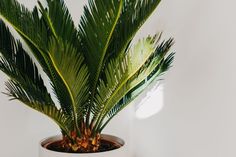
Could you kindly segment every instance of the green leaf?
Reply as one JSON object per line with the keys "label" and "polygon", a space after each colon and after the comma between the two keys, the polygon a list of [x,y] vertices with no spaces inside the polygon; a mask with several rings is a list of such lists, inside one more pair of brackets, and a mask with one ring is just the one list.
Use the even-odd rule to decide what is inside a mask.
{"label": "green leaf", "polygon": [[17,43],[11,34],[9,30],[1,20],[0,21],[0,54],[1,52],[0,61],[0,69],[10,77],[11,79],[16,81],[22,84],[22,86],[26,89],[27,87],[30,91],[32,95],[37,95],[37,101],[47,104],[53,104],[53,102],[44,84],[43,80],[40,75],[36,66],[33,62],[30,57],[25,51],[22,47],[21,43],[18,41]]}
{"label": "green leaf", "polygon": [[[162,71],[158,71],[163,63],[164,58],[166,54],[169,50],[173,43],[173,40],[171,39],[166,42],[164,42],[155,48],[155,46],[159,40],[160,38],[154,37],[149,37],[143,40],[139,41],[137,45],[130,49],[128,54],[128,70],[124,76],[123,80],[120,80],[119,84],[116,88],[112,93],[105,103],[104,108],[100,113],[100,117],[98,120],[96,125],[98,130],[100,124],[101,126],[103,120],[109,113],[113,108],[115,104],[116,104],[131,91],[136,90],[138,85],[143,84],[142,82],[156,73],[161,72],[162,74]],[[118,70],[118,69],[114,67],[110,69],[113,69]],[[113,78],[113,82],[115,78],[111,76],[111,80]]]}
{"label": "green leaf", "polygon": [[1,52],[0,61],[0,69],[10,77],[10,81],[6,82],[6,86],[8,91],[7,95],[11,97],[11,100],[16,99],[20,101],[26,105],[46,115],[58,124],[63,131],[68,135],[70,135],[69,132],[71,124],[70,118],[65,115],[62,111],[57,109],[49,94],[39,73],[37,67],[30,57],[23,48],[20,42],[15,41],[9,30],[4,23],[0,19],[0,54]]}
{"label": "green leaf", "polygon": [[[170,57],[167,57],[167,61],[165,61],[165,56],[169,50],[173,43],[173,41],[171,38],[170,40],[162,42],[156,49],[150,57],[146,60],[145,64],[143,64],[141,68],[139,68],[138,72],[134,74],[134,76],[127,80],[126,83],[121,86],[120,90],[117,91],[116,95],[114,95],[114,98],[110,100],[110,104],[108,106],[106,114],[110,111],[113,106],[117,103],[117,100],[121,100],[121,98],[122,98],[131,91],[134,93],[134,91],[141,90],[138,88],[144,88],[146,87],[142,85],[144,84],[150,80],[152,78],[156,78],[153,76],[160,76],[158,75],[166,71],[167,68],[162,68],[171,65],[165,63],[173,63],[168,61]],[[172,54],[169,56],[173,56]],[[148,83],[145,84],[148,85]]]}
{"label": "green leaf", "polygon": [[[122,93],[120,92],[126,92],[120,90],[127,86],[125,86],[129,80],[133,80],[133,79],[139,72],[145,63],[153,53],[155,49],[154,44],[160,39],[157,36],[153,37],[149,37],[139,41],[127,54],[122,54],[122,53],[118,56],[116,58],[114,63],[113,59],[105,68],[102,80],[98,87],[99,90],[97,95],[96,98],[98,98],[102,101],[97,104],[100,106],[99,116],[96,122],[95,126],[95,130],[99,129],[99,125],[100,125],[107,112],[111,107],[111,105],[115,105],[121,98],[117,97]],[[122,68],[117,68],[119,67],[124,67]]]}
{"label": "green leaf", "polygon": [[[84,61],[84,58],[80,52],[69,43],[65,43],[64,44],[62,40],[56,41],[56,39],[52,38],[49,45],[50,45],[49,51],[51,60],[53,61],[53,65],[56,69],[57,73],[58,72],[65,83],[72,99],[72,104],[70,105],[73,105],[71,109],[74,113],[73,117],[74,116],[78,116],[78,118],[82,118],[84,116],[85,104],[87,99],[89,95],[89,87],[88,83],[89,79],[89,74],[87,66]],[[70,104],[65,104],[68,105]]]}
{"label": "green leaf", "polygon": [[95,96],[94,107],[95,105],[93,112],[94,112],[93,117],[95,121],[97,119],[99,114],[102,112],[105,107],[105,104],[123,80],[127,77],[128,73],[128,57],[125,55],[121,55],[115,59],[111,59],[109,64],[108,64],[104,70],[105,80],[101,79],[99,81],[99,85]]}
{"label": "green leaf", "polygon": [[21,36],[29,47],[36,58],[52,82],[52,86],[63,110],[65,112],[68,114],[71,114],[71,110],[70,107],[72,103],[71,102],[70,96],[65,85],[57,72],[53,66],[52,62],[50,58],[47,53],[48,51],[48,45],[50,37],[53,35],[44,19],[40,18],[39,12],[36,6],[32,12],[30,11],[22,5],[15,0],[2,0],[0,3],[0,13],[4,20],[8,22]]}
{"label": "green leaf", "polygon": [[161,62],[160,65],[155,68],[152,72],[152,73],[147,76],[147,78],[130,90],[129,91],[118,103],[111,108],[107,114],[107,120],[105,120],[105,121],[99,129],[99,132],[101,132],[106,126],[114,116],[115,116],[126,107],[137,97],[154,81],[158,78],[170,68],[174,58],[174,53],[171,53],[168,57]]}
{"label": "green leaf", "polygon": [[111,53],[107,55],[107,58],[118,55],[125,52],[128,48],[135,35],[141,27],[146,21],[154,11],[159,4],[161,0],[123,0],[123,5],[122,12],[117,25],[113,34],[112,39],[112,40],[107,51]]}
{"label": "green leaf", "polygon": [[32,12],[22,5],[15,0],[1,0],[0,3],[0,19],[2,19],[11,25],[19,34],[25,41],[32,50],[33,53],[45,71],[48,72],[48,68],[43,56],[45,51],[42,51],[47,49],[47,46],[48,36],[50,36],[50,32],[48,32],[48,28],[44,25],[44,21],[39,17],[38,9],[35,7]]}
{"label": "green leaf", "polygon": [[104,63],[104,58],[107,52],[108,47],[114,30],[121,12],[123,0],[89,0],[89,9],[87,5],[84,8],[84,15],[82,15],[79,27],[79,31],[81,39],[81,43],[82,51],[84,54],[88,63],[91,76],[92,90],[92,95],[94,95],[99,76],[102,70]]}
{"label": "green leaf", "polygon": [[37,111],[42,113],[47,116],[55,122],[68,137],[70,137],[70,132],[73,128],[73,126],[71,126],[72,122],[71,118],[68,116],[64,114],[63,110],[60,109],[60,110],[54,105],[43,104],[42,102],[35,101],[34,98],[38,99],[37,95],[31,94],[29,88],[24,88],[21,83],[11,80],[6,83],[6,84],[8,92],[7,95],[11,97],[12,97],[12,101],[14,99],[18,100],[26,105],[31,108]]}
{"label": "green leaf", "polygon": [[[55,68],[50,70],[54,73],[53,82],[55,89],[56,87],[56,92],[59,97],[67,96],[69,100],[65,103],[62,102],[61,104],[63,108],[67,108],[73,118],[77,129],[78,129],[78,122],[84,117],[85,111],[85,101],[87,98],[89,93],[88,90],[88,70],[84,62],[84,58],[78,50],[79,44],[79,40],[78,33],[75,27],[69,12],[67,8],[62,0],[47,0],[48,8],[44,8],[40,2],[38,2],[40,7],[41,12],[43,17],[54,36],[54,38],[50,38],[49,47],[49,59],[52,63],[50,64]],[[60,91],[63,84],[65,93]]]}
{"label": "green leaf", "polygon": [[79,45],[79,38],[77,29],[75,26],[69,11],[64,2],[64,0],[47,0],[47,8],[44,8],[40,2],[39,0],[38,3],[40,7],[40,11],[42,14],[43,18],[47,23],[47,24],[55,38],[59,38],[65,42],[70,42],[74,47],[78,47]]}

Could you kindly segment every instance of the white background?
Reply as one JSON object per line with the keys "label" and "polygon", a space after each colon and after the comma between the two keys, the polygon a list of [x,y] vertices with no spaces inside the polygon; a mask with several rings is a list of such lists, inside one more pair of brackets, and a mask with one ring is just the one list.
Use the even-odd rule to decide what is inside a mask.
{"label": "white background", "polygon": [[[218,1],[220,0],[206,0],[202,1],[190,0],[163,0],[159,7],[138,35],[142,36],[159,31],[164,31],[164,36],[168,37],[173,36],[176,42],[173,50],[177,52],[174,66],[165,77],[163,96],[164,96],[164,106],[163,110],[153,117],[143,120],[136,120],[131,124],[126,119],[132,119],[129,109],[114,120],[106,131],[127,138],[132,136],[137,157],[236,157],[236,102],[235,98],[236,80],[235,62],[236,54],[236,42],[235,38],[236,32],[236,2],[232,0]],[[46,118],[16,102],[9,102],[5,95],[1,94],[0,97],[1,102],[0,117],[0,157],[37,157],[37,142],[47,136],[57,133],[57,127]],[[73,15],[74,20],[78,22],[81,11],[81,7],[80,0],[67,0],[70,9]],[[1,72],[1,79],[0,83],[1,91],[4,91],[4,76]],[[36,2],[35,1],[20,0],[30,7]],[[130,136],[127,130],[133,131]]]}

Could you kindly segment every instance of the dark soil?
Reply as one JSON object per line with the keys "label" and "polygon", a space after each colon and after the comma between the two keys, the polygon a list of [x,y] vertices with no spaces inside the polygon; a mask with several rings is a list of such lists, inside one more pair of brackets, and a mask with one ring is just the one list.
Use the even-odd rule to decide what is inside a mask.
{"label": "dark soil", "polygon": [[[105,140],[102,139],[100,145],[100,146],[97,152],[101,152],[108,151],[120,148],[121,146],[115,143]],[[62,141],[58,141],[44,145],[44,147],[50,150],[59,152],[74,153],[76,153],[70,150],[65,150],[63,147],[62,149],[61,142]],[[83,152],[75,152],[78,153],[85,153]],[[95,152],[90,152],[93,153],[97,153]]]}

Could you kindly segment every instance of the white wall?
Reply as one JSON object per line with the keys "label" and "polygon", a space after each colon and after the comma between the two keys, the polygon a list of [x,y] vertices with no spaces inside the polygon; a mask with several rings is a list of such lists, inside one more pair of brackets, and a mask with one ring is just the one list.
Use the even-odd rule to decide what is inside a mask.
{"label": "white wall", "polygon": [[[220,0],[206,0],[202,1],[190,0],[163,0],[159,8],[142,30],[140,36],[162,30],[167,37],[171,36],[175,37],[176,43],[173,49],[177,52],[174,66],[170,72],[165,76],[164,95],[164,101],[165,105],[162,111],[158,114],[148,119],[142,120],[135,120],[133,135],[135,134],[134,140],[136,151],[136,157],[191,157],[236,157],[236,150],[234,149],[236,138],[236,110],[234,93],[236,88],[236,72],[234,68],[236,64],[234,60],[236,56],[235,40],[236,30],[236,12],[235,8],[236,2],[232,0],[218,1]],[[8,102],[5,96],[1,93],[0,98],[1,102],[0,119],[0,156],[11,157],[30,157],[37,156],[37,145],[39,140],[46,136],[57,133],[57,127],[46,118],[35,112],[27,109],[16,102]],[[124,118],[120,116],[115,119],[109,127],[107,131],[127,138],[126,127],[113,127],[122,122],[126,122],[124,126],[130,125]],[[80,1],[71,1],[67,0],[69,7],[74,15],[74,19],[78,22],[78,18],[75,14],[80,11],[81,6]],[[36,0],[32,1],[20,0],[28,6],[32,6]],[[4,76],[1,72],[1,80],[0,82],[1,92],[4,88],[2,81]],[[122,113],[125,115],[129,115],[129,111]]]}
{"label": "white wall", "polygon": [[236,8],[235,10],[236,1],[232,0],[218,1],[220,0],[206,0],[202,1],[190,0],[163,0],[156,14],[152,18],[150,23],[143,28],[154,32],[160,29],[165,31],[167,37],[171,35],[175,37],[176,43],[173,49],[177,52],[173,69],[165,76],[164,95],[164,109],[158,114],[151,118],[144,120],[136,120],[135,124],[136,134],[136,157],[236,157],[236,151],[235,147],[236,141],[236,101],[235,97],[236,85],[236,72],[235,70],[236,64],[235,60],[236,56],[236,17]]}

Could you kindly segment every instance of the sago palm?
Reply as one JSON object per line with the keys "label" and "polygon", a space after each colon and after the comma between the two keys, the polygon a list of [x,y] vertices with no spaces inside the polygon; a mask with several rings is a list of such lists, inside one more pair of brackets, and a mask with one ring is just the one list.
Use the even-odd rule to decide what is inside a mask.
{"label": "sago palm", "polygon": [[[169,68],[173,59],[173,53],[166,55],[173,43],[173,39],[160,42],[160,35],[149,36],[139,40],[135,45],[132,41],[136,33],[159,4],[161,0],[88,0],[88,5],[83,7],[85,8],[78,27],[76,27],[66,6],[63,0],[47,0],[47,5],[43,5],[38,0],[38,5],[31,11],[15,0],[0,0],[0,69],[9,76],[9,80],[6,82],[7,94],[12,100],[16,99],[28,106],[44,114],[52,119],[60,127],[63,137],[62,147],[74,152],[86,152],[97,151],[100,141],[100,134],[109,121],[122,110],[144,90],[151,82],[155,80]],[[20,36],[21,40],[16,39],[8,27],[9,24]],[[42,73],[38,71],[39,66],[48,77],[42,80]],[[45,81],[50,81],[51,86],[46,88]],[[53,101],[52,95],[56,96],[57,102]],[[48,92],[49,87],[52,89],[53,93]]]}

